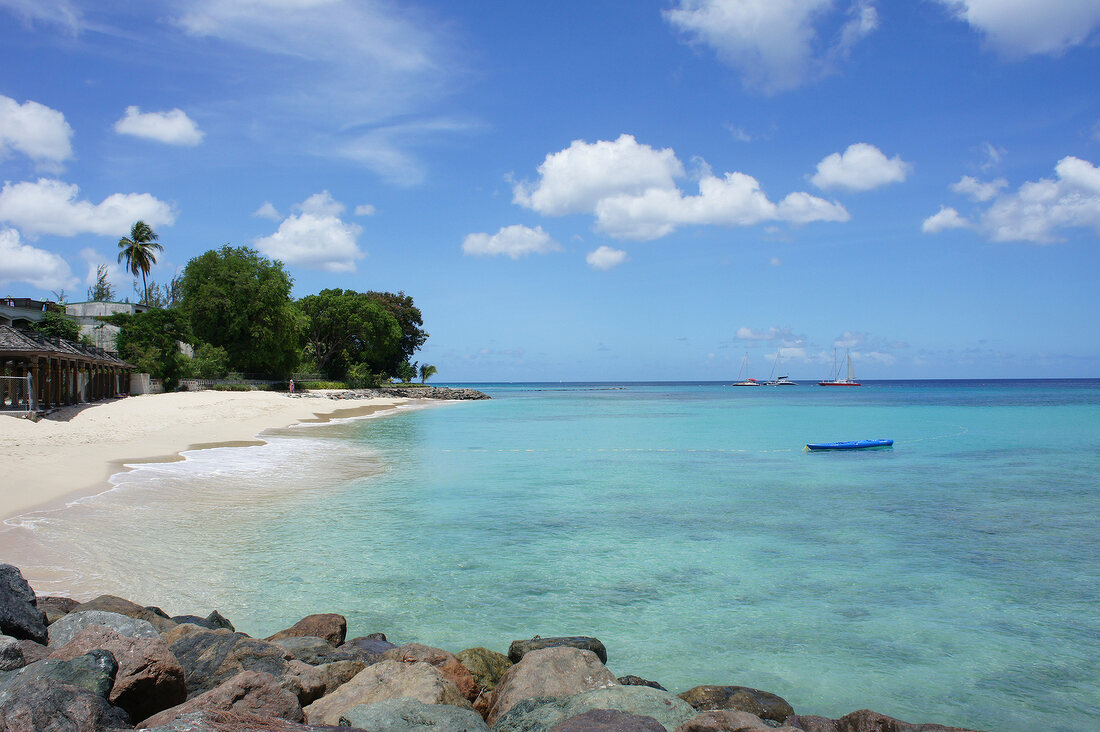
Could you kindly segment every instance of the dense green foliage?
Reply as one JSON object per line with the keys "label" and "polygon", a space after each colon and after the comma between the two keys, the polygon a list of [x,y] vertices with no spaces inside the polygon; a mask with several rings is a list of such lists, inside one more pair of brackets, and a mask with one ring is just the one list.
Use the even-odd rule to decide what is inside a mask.
{"label": "dense green foliage", "polygon": [[211,250],[191,260],[185,268],[180,285],[182,295],[180,308],[189,322],[194,335],[199,341],[223,348],[227,355],[229,368],[234,371],[286,376],[298,365],[304,318],[290,298],[292,279],[285,271],[281,262],[269,260],[250,248],[225,245],[219,250]]}
{"label": "dense green foliage", "polygon": [[426,382],[430,377],[436,374],[438,370],[434,365],[426,364],[422,364],[419,368],[419,375],[422,384]]}
{"label": "dense green foliage", "polygon": [[334,379],[343,379],[354,371],[356,380],[370,380],[369,374],[392,374],[404,360],[401,348],[403,333],[396,318],[384,307],[370,296],[350,290],[326,289],[316,295],[310,295],[299,299],[298,305],[306,320],[305,339],[307,356],[313,359],[317,369]]}
{"label": "dense green foliage", "polygon": [[[412,296],[406,296],[403,291],[396,293],[370,291],[365,294],[386,308],[397,320],[402,332],[400,347],[401,355],[400,361],[411,361],[413,355],[424,343],[430,335],[422,329],[423,321],[421,311],[414,304]],[[385,373],[395,373],[393,370]]]}
{"label": "dense green foliage", "polygon": [[75,320],[61,313],[53,311],[46,311],[42,319],[33,323],[29,326],[33,331],[44,335],[66,339],[74,342],[80,340],[80,327]]}
{"label": "dense green foliage", "polygon": [[163,250],[162,245],[158,243],[158,236],[152,228],[143,221],[139,220],[133,224],[129,237],[122,237],[118,243],[118,262],[122,263],[126,259],[127,269],[135,276],[141,273],[144,289],[143,303],[148,303],[149,294],[146,279],[148,273],[156,260],[155,252]]}
{"label": "dense green foliage", "polygon": [[187,320],[179,310],[152,309],[146,312],[135,314],[122,313],[106,316],[103,320],[120,328],[117,343],[119,356],[135,366],[140,371],[149,373],[154,378],[163,380],[166,389],[171,390],[177,386],[180,378],[191,376],[191,360],[179,349],[179,342],[190,343],[193,339]]}

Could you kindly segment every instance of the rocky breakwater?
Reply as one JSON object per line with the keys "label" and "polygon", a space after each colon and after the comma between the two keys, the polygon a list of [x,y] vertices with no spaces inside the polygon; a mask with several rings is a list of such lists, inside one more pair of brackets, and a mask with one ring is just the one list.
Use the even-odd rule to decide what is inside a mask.
{"label": "rocky breakwater", "polygon": [[910,724],[864,709],[837,719],[796,714],[789,703],[775,694],[738,685],[703,685],[675,695],[654,681],[611,673],[604,644],[590,637],[540,637],[512,642],[507,655],[479,646],[454,653],[415,643],[395,644],[379,633],[348,639],[346,618],[334,613],[313,614],[264,640],[237,631],[221,614],[169,616],[160,609],[105,595],[85,603],[62,597],[37,597],[16,566],[0,565],[0,732],[153,730],[157,732],[288,732],[318,730],[477,732],[765,732],[974,732],[932,724]]}
{"label": "rocky breakwater", "polygon": [[491,399],[488,395],[480,391],[468,388],[460,388],[425,386],[415,387],[381,387],[369,389],[342,390],[322,392],[302,392],[299,396],[333,399],[337,400],[348,399],[358,399],[382,397],[410,399],[424,399],[461,401]]}

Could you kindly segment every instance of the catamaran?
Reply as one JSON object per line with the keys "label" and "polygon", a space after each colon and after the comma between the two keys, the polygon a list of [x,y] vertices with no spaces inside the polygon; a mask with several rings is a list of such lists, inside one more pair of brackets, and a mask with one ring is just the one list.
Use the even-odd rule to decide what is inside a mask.
{"label": "catamaran", "polygon": [[741,379],[746,369],[748,362],[748,354],[746,351],[738,376],[738,381],[731,385],[736,386],[761,386],[763,383],[751,377],[743,380]]}
{"label": "catamaran", "polygon": [[773,373],[776,374],[776,379],[765,382],[765,385],[774,386],[797,386],[797,383],[790,380],[788,375],[779,375],[780,354],[778,350],[777,351],[775,363],[773,366]]}
{"label": "catamaran", "polygon": [[825,380],[818,382],[818,386],[861,386],[861,383],[855,380],[851,357],[849,349],[847,352],[847,378],[843,379],[839,378],[839,373],[836,362],[836,349],[834,349],[834,364],[831,380]]}

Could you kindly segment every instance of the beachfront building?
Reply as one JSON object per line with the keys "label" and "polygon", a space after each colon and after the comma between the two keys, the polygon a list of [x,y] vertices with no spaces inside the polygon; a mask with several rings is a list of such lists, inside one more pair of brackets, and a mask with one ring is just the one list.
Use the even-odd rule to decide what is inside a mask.
{"label": "beachfront building", "polygon": [[118,396],[128,391],[132,365],[101,349],[18,329],[7,324],[0,324],[0,372],[5,378],[0,379],[0,409],[21,412],[36,412],[60,406]]}
{"label": "beachfront building", "polygon": [[65,313],[65,308],[57,303],[48,301],[39,301],[28,298],[5,297],[0,300],[0,325],[12,326],[18,328],[27,328],[34,322],[40,321],[47,312],[54,312]]}
{"label": "beachfront building", "polygon": [[80,335],[87,338],[98,348],[117,354],[117,336],[120,330],[118,326],[102,322],[99,318],[120,313],[132,315],[145,312],[150,309],[147,305],[123,302],[86,301],[88,302],[67,303],[63,306],[65,314],[74,319],[80,325]]}

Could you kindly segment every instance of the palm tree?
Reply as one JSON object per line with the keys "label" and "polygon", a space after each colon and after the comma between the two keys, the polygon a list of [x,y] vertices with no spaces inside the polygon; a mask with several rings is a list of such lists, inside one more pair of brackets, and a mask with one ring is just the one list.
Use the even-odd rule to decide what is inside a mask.
{"label": "palm tree", "polygon": [[118,243],[119,252],[117,261],[121,263],[126,260],[127,269],[135,276],[140,272],[142,276],[143,287],[145,295],[143,302],[148,304],[148,290],[146,279],[152,265],[156,263],[155,251],[163,251],[162,245],[158,243],[158,236],[148,224],[139,220],[131,228],[130,236],[121,238]]}
{"label": "palm tree", "polygon": [[419,369],[419,372],[422,384],[425,383],[428,378],[437,373],[437,369],[434,365],[426,364],[422,364]]}

